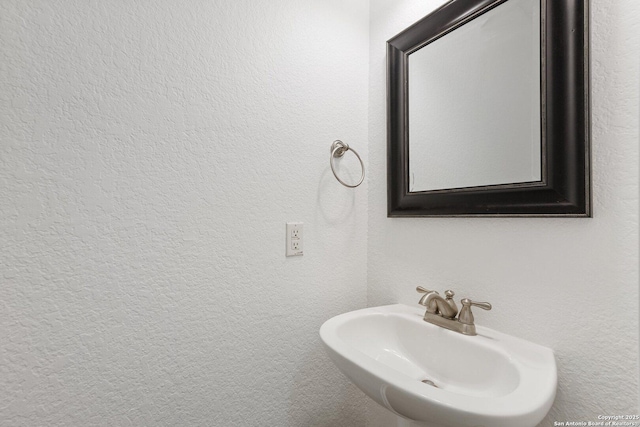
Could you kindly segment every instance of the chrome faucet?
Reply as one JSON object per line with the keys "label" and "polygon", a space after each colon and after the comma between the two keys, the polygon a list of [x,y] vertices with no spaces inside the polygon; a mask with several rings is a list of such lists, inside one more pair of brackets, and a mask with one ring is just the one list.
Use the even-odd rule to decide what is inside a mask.
{"label": "chrome faucet", "polygon": [[473,314],[471,310],[471,306],[476,306],[487,310],[491,310],[491,304],[487,302],[474,302],[467,298],[461,299],[462,307],[458,315],[458,309],[454,300],[453,301],[454,292],[450,290],[445,290],[445,298],[441,297],[438,292],[426,289],[420,286],[415,289],[420,293],[424,293],[418,304],[428,307],[423,319],[432,324],[467,335],[476,335],[476,329]]}

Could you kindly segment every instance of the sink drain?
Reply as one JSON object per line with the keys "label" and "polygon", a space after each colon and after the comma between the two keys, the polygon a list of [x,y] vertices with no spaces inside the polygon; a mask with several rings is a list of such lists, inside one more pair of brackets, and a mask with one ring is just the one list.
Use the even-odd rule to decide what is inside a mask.
{"label": "sink drain", "polygon": [[439,387],[432,381],[428,379],[425,379],[421,381],[421,382],[434,387],[437,388]]}

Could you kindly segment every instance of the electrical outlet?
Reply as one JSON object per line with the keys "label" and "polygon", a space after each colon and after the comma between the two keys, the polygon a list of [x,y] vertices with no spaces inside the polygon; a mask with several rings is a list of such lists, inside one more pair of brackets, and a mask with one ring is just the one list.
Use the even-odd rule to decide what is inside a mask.
{"label": "electrical outlet", "polygon": [[303,223],[286,223],[286,256],[303,256]]}

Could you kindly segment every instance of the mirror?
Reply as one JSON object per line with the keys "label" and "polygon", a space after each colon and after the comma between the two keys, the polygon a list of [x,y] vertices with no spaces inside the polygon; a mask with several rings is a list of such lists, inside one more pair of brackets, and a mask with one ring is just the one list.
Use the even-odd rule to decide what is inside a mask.
{"label": "mirror", "polygon": [[452,0],[388,41],[388,216],[590,216],[589,130],[588,115],[588,2],[564,0]]}

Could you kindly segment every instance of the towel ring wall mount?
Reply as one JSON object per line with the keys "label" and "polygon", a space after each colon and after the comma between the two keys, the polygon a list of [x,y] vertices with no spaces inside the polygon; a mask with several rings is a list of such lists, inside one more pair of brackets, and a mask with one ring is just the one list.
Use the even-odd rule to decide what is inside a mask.
{"label": "towel ring wall mount", "polygon": [[[358,186],[363,182],[365,175],[365,169],[364,164],[357,152],[346,143],[345,143],[340,140],[335,140],[332,144],[330,149],[331,153],[330,158],[330,163],[331,169],[336,179],[343,185],[350,188],[354,188]],[[359,181],[355,184],[349,184],[345,182],[340,178],[336,172],[334,164],[334,159],[342,157],[347,151],[351,151],[356,156],[360,163],[362,172]]]}

